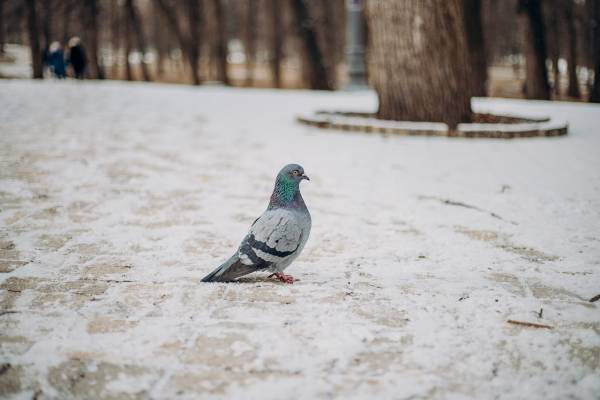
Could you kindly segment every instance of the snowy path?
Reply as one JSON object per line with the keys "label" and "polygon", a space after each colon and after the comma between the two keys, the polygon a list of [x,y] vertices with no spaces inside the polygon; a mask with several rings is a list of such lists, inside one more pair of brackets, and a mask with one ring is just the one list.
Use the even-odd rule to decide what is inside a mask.
{"label": "snowy path", "polygon": [[[600,292],[600,106],[481,99],[476,106],[498,111],[555,115],[572,123],[569,136],[549,139],[483,140],[381,136],[318,130],[295,124],[293,116],[320,108],[370,111],[376,100],[368,94],[285,92],[116,83],[0,81],[0,363],[0,397],[30,399],[36,392],[46,398],[142,399],[251,398],[463,398],[594,399],[600,392],[600,304],[587,301]],[[288,271],[301,280],[289,287],[255,275],[238,284],[199,284],[198,279],[228,257],[267,202],[276,171],[288,162],[301,162],[312,181],[303,184],[303,195],[313,215],[313,230],[304,253]],[[551,325],[552,330],[507,325],[508,318]],[[485,211],[449,204],[443,200],[465,203]]]}

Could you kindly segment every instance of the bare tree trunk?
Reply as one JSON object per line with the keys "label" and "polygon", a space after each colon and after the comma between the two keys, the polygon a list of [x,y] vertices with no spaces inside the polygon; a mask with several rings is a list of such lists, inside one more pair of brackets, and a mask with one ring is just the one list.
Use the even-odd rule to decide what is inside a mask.
{"label": "bare tree trunk", "polygon": [[134,79],[132,68],[129,59],[132,49],[132,40],[131,35],[132,33],[129,24],[125,23],[123,26],[123,30],[125,42],[125,47],[124,51],[125,59],[125,79],[129,81],[133,81]]}
{"label": "bare tree trunk", "polygon": [[52,41],[52,30],[53,8],[53,0],[44,0],[43,15],[42,31],[43,35],[43,47],[46,51],[49,48]]}
{"label": "bare tree trunk", "polygon": [[62,42],[65,47],[67,45],[70,37],[70,28],[71,16],[73,8],[73,5],[67,1],[62,2]]}
{"label": "bare tree trunk", "polygon": [[254,0],[247,0],[246,19],[245,44],[246,68],[246,86],[252,86],[254,82],[254,68],[256,49],[256,15],[257,11],[256,8],[257,2]]}
{"label": "bare tree trunk", "polygon": [[201,14],[198,0],[187,0],[186,2],[189,27],[189,37],[186,36],[180,25],[176,14],[172,8],[163,0],[155,0],[155,3],[162,12],[170,27],[179,41],[182,51],[186,57],[190,65],[190,71],[192,79],[193,85],[201,85],[201,79],[199,71],[200,39]]}
{"label": "bare tree trunk", "polygon": [[281,88],[281,70],[283,34],[281,20],[282,17],[281,12],[282,10],[280,0],[271,0],[270,6],[271,10],[270,21],[271,19],[271,47],[270,64],[273,82],[273,85],[277,88]]}
{"label": "bare tree trunk", "polygon": [[393,0],[368,1],[366,10],[369,23],[369,76],[379,98],[378,118],[397,120],[446,122],[453,129],[459,122],[467,122],[471,119],[470,96],[470,87],[468,82],[469,64],[463,18],[463,6],[461,0],[405,0],[400,2]]}
{"label": "bare tree trunk", "polygon": [[340,18],[336,18],[336,1],[332,0],[321,3],[323,17],[322,30],[323,34],[322,36],[321,47],[323,50],[324,62],[332,89],[336,84],[337,60],[338,62],[336,51],[343,46],[338,43],[338,32],[344,32],[344,30],[340,28],[338,22]]}
{"label": "bare tree trunk", "polygon": [[469,54],[471,69],[472,96],[486,96],[487,92],[487,64],[482,19],[482,0],[463,0],[464,8],[464,16],[467,46]]}
{"label": "bare tree trunk", "polygon": [[577,63],[578,59],[577,54],[577,32],[575,23],[574,6],[573,0],[564,0],[564,7],[568,46],[567,58],[568,70],[568,88],[567,92],[568,96],[576,98],[580,97],[579,85],[577,75]]}
{"label": "bare tree trunk", "polygon": [[5,52],[4,46],[6,42],[4,18],[4,0],[0,0],[0,55],[3,55]]}
{"label": "bare tree trunk", "polygon": [[152,36],[154,43],[156,47],[157,57],[157,68],[156,72],[158,77],[162,78],[164,75],[164,64],[166,56],[167,51],[166,46],[166,42],[164,32],[161,32],[162,26],[162,22],[159,8],[157,7],[156,3],[152,3],[152,7],[153,27]]}
{"label": "bare tree trunk", "polygon": [[137,48],[141,55],[141,62],[140,64],[142,72],[143,78],[146,81],[151,81],[151,78],[147,66],[144,61],[145,50],[146,48],[146,42],[144,34],[138,14],[135,6],[133,0],[126,0],[125,4],[127,12],[130,25],[135,35],[137,43]]}
{"label": "bare tree trunk", "polygon": [[99,35],[98,22],[99,10],[97,0],[86,0],[84,15],[87,17],[83,20],[87,21],[88,37],[89,43],[89,62],[92,78],[100,79],[104,79],[104,74],[99,57]]}
{"label": "bare tree trunk", "polygon": [[316,32],[314,26],[313,20],[310,15],[307,5],[304,0],[291,0],[291,7],[300,38],[303,45],[306,59],[305,66],[309,68],[308,72],[309,86],[311,89],[322,90],[332,90],[332,82],[328,75],[323,56],[318,44]]}
{"label": "bare tree trunk", "polygon": [[225,16],[223,12],[221,0],[213,0],[213,5],[215,20],[217,27],[216,41],[217,73],[217,79],[226,85],[230,85],[227,66],[227,38],[225,20]]}
{"label": "bare tree trunk", "polygon": [[121,18],[120,8],[118,5],[118,0],[110,0],[110,38],[112,65],[111,74],[110,79],[118,79],[119,68],[118,61],[119,56],[120,52],[121,37],[120,32],[120,16]]}
{"label": "bare tree trunk", "polygon": [[518,10],[520,15],[523,31],[524,51],[526,62],[526,70],[525,97],[529,99],[535,99],[550,100],[550,93],[546,63],[546,53],[545,30],[542,13],[542,6],[540,0],[519,0]]}
{"label": "bare tree trunk", "polygon": [[38,18],[35,0],[26,0],[27,14],[27,21],[29,41],[31,52],[33,75],[33,79],[43,79],[43,72],[42,57],[39,39],[40,37],[38,27]]}
{"label": "bare tree trunk", "polygon": [[596,103],[600,103],[600,0],[593,0],[590,5],[591,11],[592,43],[594,63],[594,81],[589,94],[589,102]]}
{"label": "bare tree trunk", "polygon": [[549,24],[554,28],[547,31],[548,37],[548,48],[552,62],[553,77],[554,85],[553,90],[555,95],[560,95],[560,73],[558,63],[559,65],[560,51],[560,37],[559,32],[560,22],[559,11],[563,0],[553,0],[549,11]]}
{"label": "bare tree trunk", "polygon": [[188,0],[188,12],[190,32],[190,37],[187,44],[190,66],[192,70],[193,81],[194,85],[199,85],[201,82],[199,72],[200,42],[201,12],[198,0]]}

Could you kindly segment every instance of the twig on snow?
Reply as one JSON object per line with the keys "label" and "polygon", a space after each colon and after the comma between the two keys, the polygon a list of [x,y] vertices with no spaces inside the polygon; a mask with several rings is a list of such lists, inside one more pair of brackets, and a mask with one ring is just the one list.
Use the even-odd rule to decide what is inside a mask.
{"label": "twig on snow", "polygon": [[133,280],[129,280],[123,279],[124,280],[114,279],[107,279],[87,278],[83,278],[80,280],[87,281],[99,282],[110,283],[135,283],[138,282]]}
{"label": "twig on snow", "polygon": [[514,320],[507,320],[507,323],[523,326],[538,328],[552,329],[554,328],[548,325],[534,323]]}
{"label": "twig on snow", "polygon": [[418,196],[419,199],[430,200],[435,200],[447,205],[456,206],[465,208],[470,209],[481,212],[486,213],[495,218],[518,226],[518,223],[514,221],[506,220],[499,215],[493,212],[468,204],[461,202],[448,199],[444,199],[439,197],[433,196]]}
{"label": "twig on snow", "polygon": [[595,296],[590,299],[589,302],[595,302],[599,300],[600,300],[600,294],[599,294]]}
{"label": "twig on snow", "polygon": [[8,314],[12,314],[19,313],[19,311],[11,310],[3,310],[1,311],[0,312],[0,316],[2,316]]}

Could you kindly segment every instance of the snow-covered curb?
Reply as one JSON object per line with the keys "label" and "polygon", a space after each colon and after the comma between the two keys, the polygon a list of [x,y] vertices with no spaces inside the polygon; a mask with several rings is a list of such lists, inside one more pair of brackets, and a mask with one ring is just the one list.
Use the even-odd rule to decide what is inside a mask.
{"label": "snow-covered curb", "polygon": [[568,130],[568,122],[550,117],[543,118],[520,115],[497,115],[501,117],[521,119],[526,122],[508,123],[467,123],[459,124],[456,130],[452,130],[444,123],[382,120],[372,117],[349,113],[325,111],[318,111],[309,116],[297,116],[297,122],[324,129],[338,129],[352,131],[358,131],[370,133],[385,133],[403,135],[416,135],[479,138],[511,138],[566,135]]}

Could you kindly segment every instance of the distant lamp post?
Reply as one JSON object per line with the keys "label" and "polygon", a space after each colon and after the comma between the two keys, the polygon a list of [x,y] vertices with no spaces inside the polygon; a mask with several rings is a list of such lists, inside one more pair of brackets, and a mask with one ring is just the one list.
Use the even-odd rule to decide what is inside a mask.
{"label": "distant lamp post", "polygon": [[347,77],[346,90],[358,90],[367,88],[366,77],[366,72],[364,59],[363,32],[363,20],[362,16],[363,0],[346,0],[347,17],[346,24],[346,32],[347,40],[346,53]]}

